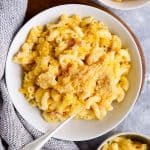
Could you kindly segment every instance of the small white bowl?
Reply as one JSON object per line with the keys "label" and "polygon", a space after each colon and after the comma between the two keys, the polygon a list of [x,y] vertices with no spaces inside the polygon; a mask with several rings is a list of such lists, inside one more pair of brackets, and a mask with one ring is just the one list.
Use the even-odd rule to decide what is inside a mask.
{"label": "small white bowl", "polygon": [[123,10],[128,10],[140,8],[146,5],[150,4],[150,1],[148,0],[124,0],[121,2],[116,2],[112,0],[95,0],[102,3],[107,6],[111,8]]}
{"label": "small white bowl", "polygon": [[102,150],[103,146],[109,142],[110,141],[116,138],[117,137],[125,137],[130,138],[134,140],[136,140],[140,142],[144,142],[143,143],[148,145],[150,149],[150,137],[148,137],[148,136],[137,133],[129,132],[125,132],[123,133],[119,133],[112,136],[108,138],[103,142],[102,142],[98,148],[96,149],[98,150]]}
{"label": "small white bowl", "polygon": [[109,113],[104,119],[100,121],[96,120],[91,121],[75,120],[72,121],[61,130],[53,136],[59,139],[75,141],[79,141],[91,139],[102,135],[111,130],[119,124],[127,115],[131,109],[134,105],[139,95],[142,83],[143,76],[142,71],[143,73],[142,59],[140,53],[140,49],[137,42],[132,34],[123,23],[113,16],[105,11],[89,6],[85,5],[73,4],[63,5],[51,8],[44,11],[35,16],[22,27],[15,37],[10,47],[7,59],[6,66],[6,81],[9,93],[13,103],[17,110],[28,123],[38,130],[42,132],[46,132],[48,130],[53,130],[59,123],[46,123],[41,116],[40,111],[36,108],[29,105],[25,98],[18,90],[20,88],[22,80],[22,70],[20,66],[12,61],[13,56],[19,49],[22,44],[25,40],[30,29],[34,26],[43,25],[51,21],[57,20],[60,15],[64,13],[70,15],[75,14],[79,15],[83,17],[88,16],[92,16],[98,20],[103,21],[110,29],[114,33],[120,36],[125,47],[128,47],[131,55],[132,63],[132,67],[129,76],[130,87],[123,102],[119,104],[115,103],[113,104],[114,110]]}

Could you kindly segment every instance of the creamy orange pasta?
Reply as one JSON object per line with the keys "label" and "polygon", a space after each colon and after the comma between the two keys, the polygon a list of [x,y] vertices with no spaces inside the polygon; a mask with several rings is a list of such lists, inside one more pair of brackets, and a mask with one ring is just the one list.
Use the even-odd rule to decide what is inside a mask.
{"label": "creamy orange pasta", "polygon": [[[70,16],[62,15],[57,22],[51,22],[44,26],[37,26],[32,28],[26,40],[18,52],[13,58],[14,62],[20,64],[23,69],[24,74],[22,84],[20,91],[26,98],[29,103],[39,108],[45,120],[49,122],[54,121],[60,121],[65,119],[77,112],[77,118],[89,120],[94,119],[101,119],[106,116],[107,112],[113,110],[112,103],[114,101],[120,102],[125,98],[125,94],[129,87],[129,83],[127,77],[130,67],[130,55],[127,48],[123,48],[120,37],[111,33],[107,26],[102,22],[96,20],[92,17],[86,17],[82,18],[76,15]],[[77,110],[81,108],[83,109],[78,114]]]}
{"label": "creamy orange pasta", "polygon": [[148,150],[148,148],[147,144],[142,143],[142,142],[130,140],[132,139],[125,137],[117,137],[115,138],[107,143],[108,144],[105,144],[101,150]]}

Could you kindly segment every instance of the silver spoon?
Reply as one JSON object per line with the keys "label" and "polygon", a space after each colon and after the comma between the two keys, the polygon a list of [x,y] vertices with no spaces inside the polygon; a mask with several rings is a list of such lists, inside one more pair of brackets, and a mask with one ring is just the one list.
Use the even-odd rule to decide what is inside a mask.
{"label": "silver spoon", "polygon": [[47,141],[57,132],[64,126],[73,119],[76,115],[75,113],[74,115],[73,115],[64,121],[59,125],[52,131],[49,131],[47,132],[39,138],[28,144],[21,149],[22,150],[40,150]]}

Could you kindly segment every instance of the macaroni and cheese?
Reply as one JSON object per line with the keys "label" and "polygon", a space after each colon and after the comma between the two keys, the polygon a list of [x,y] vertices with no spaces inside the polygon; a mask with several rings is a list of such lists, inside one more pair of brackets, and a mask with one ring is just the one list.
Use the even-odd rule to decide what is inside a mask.
{"label": "macaroni and cheese", "polygon": [[122,47],[122,43],[120,37],[111,33],[107,26],[102,22],[96,20],[92,17],[86,17],[82,18],[76,15],[70,16],[62,15],[57,22],[51,22],[44,26],[39,26],[33,27],[27,37],[27,39],[13,59],[14,61],[22,66],[24,75],[20,91],[26,98],[29,103],[39,108],[45,120],[49,122],[54,121],[61,121],[75,113],[81,108],[80,113],[77,113],[77,118],[89,120],[94,119],[102,119],[107,113],[113,109],[112,104],[113,101],[121,102],[124,98],[125,94],[129,87],[129,83],[127,77],[130,67],[130,55],[127,49]]}
{"label": "macaroni and cheese", "polygon": [[106,144],[103,146],[102,150],[148,150],[148,148],[147,144],[144,144],[140,142],[134,141],[129,138],[123,137],[116,137],[116,138],[110,141]]}

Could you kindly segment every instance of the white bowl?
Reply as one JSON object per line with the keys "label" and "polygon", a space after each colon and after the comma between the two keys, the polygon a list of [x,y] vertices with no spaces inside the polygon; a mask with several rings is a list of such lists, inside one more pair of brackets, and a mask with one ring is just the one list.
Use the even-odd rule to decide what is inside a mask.
{"label": "white bowl", "polygon": [[55,128],[58,123],[48,123],[43,120],[38,109],[33,107],[29,105],[25,98],[18,90],[20,88],[22,80],[22,71],[20,66],[12,61],[12,58],[19,49],[21,45],[25,40],[28,33],[33,26],[43,25],[51,21],[57,20],[60,15],[64,13],[69,15],[73,14],[77,14],[83,17],[86,16],[92,16],[108,25],[111,31],[121,37],[124,46],[129,48],[132,60],[132,67],[129,76],[130,87],[123,102],[119,104],[114,104],[114,110],[108,113],[107,117],[101,121],[93,120],[95,121],[90,121],[74,120],[69,123],[60,131],[54,135],[55,138],[74,141],[78,141],[91,139],[102,135],[111,130],[119,124],[127,115],[135,103],[140,91],[141,86],[142,82],[142,66],[140,53],[135,41],[131,34],[123,24],[111,15],[106,12],[96,8],[84,5],[74,4],[70,4],[68,5],[63,5],[51,8],[44,11],[35,16],[22,27],[15,37],[10,47],[7,59],[6,68],[6,81],[9,93],[13,103],[17,110],[28,123],[41,132],[45,132],[50,129],[51,131]]}
{"label": "white bowl", "polygon": [[148,0],[124,0],[121,2],[116,2],[112,0],[97,0],[97,1],[102,3],[107,6],[115,9],[126,10],[128,10],[140,8],[146,5],[150,4],[150,1]]}
{"label": "white bowl", "polygon": [[121,137],[119,136],[123,137],[132,138],[130,139],[136,140],[140,142],[142,142],[148,145],[150,149],[150,137],[147,136],[142,134],[130,132],[126,132],[122,133],[119,133],[114,135],[110,137],[105,140],[104,139],[104,143],[103,141],[97,149],[98,150],[102,150],[103,146],[109,142],[110,141],[116,138],[117,137]]}

